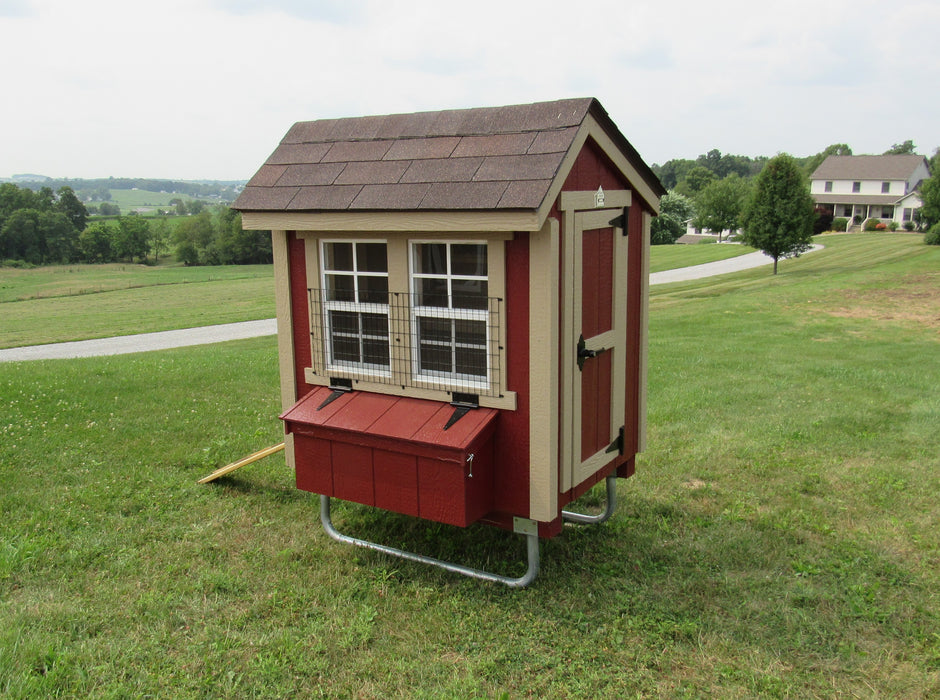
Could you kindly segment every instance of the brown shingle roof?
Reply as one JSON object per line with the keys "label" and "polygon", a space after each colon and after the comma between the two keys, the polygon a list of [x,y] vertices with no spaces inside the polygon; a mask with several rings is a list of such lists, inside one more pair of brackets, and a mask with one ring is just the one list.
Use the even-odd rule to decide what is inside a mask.
{"label": "brown shingle roof", "polygon": [[926,159],[919,155],[882,155],[840,156],[832,155],[827,157],[812,175],[811,180],[908,180],[920,164]]}
{"label": "brown shingle roof", "polygon": [[513,106],[300,122],[294,125],[235,202],[234,208],[245,211],[329,211],[539,209],[587,114],[592,113],[657,190],[662,187],[616,128],[596,99],[582,98]]}

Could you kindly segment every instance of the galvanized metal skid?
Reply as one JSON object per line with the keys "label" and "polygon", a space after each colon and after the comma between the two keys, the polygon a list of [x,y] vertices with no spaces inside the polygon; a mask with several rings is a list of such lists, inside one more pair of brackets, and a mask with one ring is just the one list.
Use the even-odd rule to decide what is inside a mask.
{"label": "galvanized metal skid", "polygon": [[472,578],[499,583],[515,588],[524,588],[534,581],[539,571],[539,547],[537,525],[534,521],[522,518],[514,518],[514,531],[525,535],[527,544],[527,553],[528,567],[526,573],[518,578],[509,577],[482,570],[476,569],[376,543],[342,534],[333,526],[330,514],[330,497],[320,495],[320,515],[323,526],[328,535],[338,541],[369,549],[400,558],[437,567]]}
{"label": "galvanized metal skid", "polygon": [[[539,574],[540,558],[537,523],[529,519],[514,517],[514,532],[526,536],[528,568],[525,574],[519,578],[510,577],[434,558],[343,534],[336,529],[332,522],[330,510],[331,497],[320,495],[320,514],[322,525],[329,536],[337,541],[361,547],[407,560],[429,565],[472,578],[503,584],[515,588],[524,588],[531,584]],[[583,524],[601,524],[610,518],[616,508],[616,476],[610,476],[606,478],[607,502],[605,510],[596,516],[567,511],[562,511],[562,516],[565,521]]]}

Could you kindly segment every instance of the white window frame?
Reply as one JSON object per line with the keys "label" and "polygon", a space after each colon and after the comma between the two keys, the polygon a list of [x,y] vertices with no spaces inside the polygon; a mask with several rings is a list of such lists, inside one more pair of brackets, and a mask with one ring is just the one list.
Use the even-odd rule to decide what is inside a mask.
{"label": "white window frame", "polygon": [[[490,271],[489,248],[486,240],[436,240],[421,239],[408,241],[409,259],[409,288],[412,301],[411,310],[412,336],[415,340],[412,350],[412,373],[415,380],[432,385],[440,385],[467,390],[489,390],[491,383],[489,356],[491,352],[490,316],[488,303],[490,291]],[[451,339],[449,343],[438,343],[442,346],[450,348],[452,370],[449,372],[421,369],[421,345],[420,322],[422,318],[446,319],[451,321]],[[457,331],[454,324],[460,321],[478,322],[484,325],[484,339],[483,346],[485,375],[462,373],[458,371],[456,354],[461,345],[457,341]],[[464,275],[452,273],[452,247],[460,245],[481,246],[487,254],[487,267],[484,275]],[[453,303],[454,283],[462,281],[482,281],[486,282],[487,292],[484,298],[486,305],[484,309],[454,308]],[[430,273],[418,272],[418,252],[421,245],[444,245],[446,252],[446,270],[442,273],[438,272]],[[418,305],[417,301],[420,297],[419,285],[422,279],[446,280],[448,307]],[[467,347],[480,348],[475,345]]]}
{"label": "white window frame", "polygon": [[[388,281],[389,274],[388,245],[386,240],[366,239],[322,239],[319,246],[320,262],[320,278],[322,294],[324,344],[323,348],[325,365],[328,371],[356,370],[383,377],[391,377],[391,321],[388,304],[380,304],[360,301],[359,277],[383,277]],[[375,339],[379,336],[369,336],[364,333],[362,325],[363,314],[381,315],[385,317],[387,330],[385,336],[389,361],[388,365],[359,361],[341,360],[333,357],[333,341],[337,334],[331,329],[331,313],[335,311],[357,314],[359,329],[358,334],[338,334],[341,336],[358,338],[360,358],[366,357],[362,342],[367,338]],[[385,246],[386,258],[386,272],[377,272],[359,270],[357,244],[381,244]],[[352,270],[328,270],[326,250],[330,244],[349,244],[352,248]],[[328,275],[338,275],[351,276],[353,280],[353,301],[337,301],[328,299],[328,286],[327,279]]]}

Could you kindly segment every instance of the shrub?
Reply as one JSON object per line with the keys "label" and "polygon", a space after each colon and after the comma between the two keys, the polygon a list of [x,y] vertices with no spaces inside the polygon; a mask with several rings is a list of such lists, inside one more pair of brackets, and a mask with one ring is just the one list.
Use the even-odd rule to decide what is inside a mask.
{"label": "shrub", "polygon": [[887,226],[888,230],[893,232],[898,230],[898,223],[893,220],[888,222]]}
{"label": "shrub", "polygon": [[904,222],[903,226],[906,231],[910,232],[914,231],[915,225],[913,221],[908,221]]}
{"label": "shrub", "polygon": [[848,226],[848,219],[844,217],[834,218],[831,223],[831,231],[846,231]]}
{"label": "shrub", "polygon": [[880,222],[875,225],[875,229],[879,231],[882,231],[887,230],[887,226],[884,222]]}
{"label": "shrub", "polygon": [[924,240],[925,244],[932,245],[940,245],[940,223],[933,226],[925,235]]}
{"label": "shrub", "polygon": [[864,225],[863,230],[867,232],[875,231],[880,222],[875,219],[868,219]]}

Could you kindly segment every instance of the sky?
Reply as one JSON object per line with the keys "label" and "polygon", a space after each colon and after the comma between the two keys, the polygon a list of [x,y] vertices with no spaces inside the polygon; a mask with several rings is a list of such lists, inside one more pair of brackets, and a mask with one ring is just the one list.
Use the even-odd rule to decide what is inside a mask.
{"label": "sky", "polygon": [[713,149],[740,156],[812,155],[835,143],[847,143],[856,154],[880,153],[910,138],[928,158],[940,144],[940,3],[935,0],[792,0],[776,3],[735,0],[470,0],[89,0],[0,0],[0,178],[30,172],[58,178],[139,177],[177,179],[248,180],[295,121],[516,104],[573,97],[596,97],[647,164],[697,156]]}

